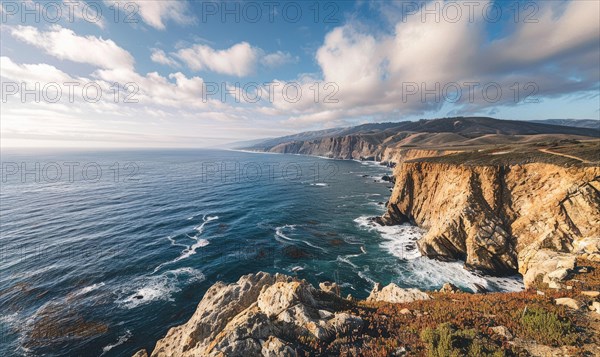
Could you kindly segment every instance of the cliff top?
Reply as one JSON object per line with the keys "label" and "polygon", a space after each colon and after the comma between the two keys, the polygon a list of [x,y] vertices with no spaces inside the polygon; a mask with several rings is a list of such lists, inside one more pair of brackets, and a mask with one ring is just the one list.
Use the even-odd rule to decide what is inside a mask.
{"label": "cliff top", "polygon": [[371,144],[389,147],[401,147],[412,146],[421,148],[439,146],[507,144],[518,142],[522,143],[547,140],[600,138],[600,121],[586,120],[530,121],[502,120],[485,117],[454,117],[428,120],[365,124],[352,127],[305,132],[287,136],[240,144],[246,148],[256,150],[269,150],[280,145],[299,144],[351,137],[359,138]]}
{"label": "cliff top", "polygon": [[533,163],[544,163],[562,166],[600,166],[600,140],[579,141],[575,140],[562,140],[551,142],[543,142],[520,145],[499,145],[475,148],[451,148],[455,150],[465,150],[461,152],[440,156],[428,157],[409,160],[406,162],[426,162],[483,166],[515,165]]}

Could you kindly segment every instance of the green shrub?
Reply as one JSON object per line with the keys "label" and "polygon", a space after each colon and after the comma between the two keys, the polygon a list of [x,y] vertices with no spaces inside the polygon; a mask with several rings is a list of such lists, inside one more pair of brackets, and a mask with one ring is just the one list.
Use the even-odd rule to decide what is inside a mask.
{"label": "green shrub", "polygon": [[561,319],[557,314],[546,310],[542,308],[535,307],[533,308],[525,309],[521,319],[521,323],[528,338],[533,339],[538,342],[556,345],[573,345],[576,341],[575,328],[569,321]]}
{"label": "green shrub", "polygon": [[421,332],[421,340],[426,344],[428,357],[458,357],[462,356],[479,357],[497,357],[504,356],[504,352],[501,348],[490,343],[483,337],[479,337],[476,329],[456,330],[448,323],[439,324],[436,329],[427,328]]}

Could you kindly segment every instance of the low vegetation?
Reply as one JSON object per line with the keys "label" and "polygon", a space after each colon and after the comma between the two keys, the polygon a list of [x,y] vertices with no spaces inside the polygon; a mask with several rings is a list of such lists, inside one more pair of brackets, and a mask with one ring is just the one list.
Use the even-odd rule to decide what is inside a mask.
{"label": "low vegetation", "polygon": [[572,289],[557,291],[547,289],[537,290],[531,289],[523,292],[478,294],[462,293],[448,294],[433,292],[431,300],[400,304],[362,301],[342,307],[351,313],[360,316],[364,322],[363,328],[348,336],[333,336],[327,341],[306,338],[300,342],[303,346],[299,353],[306,356],[317,354],[321,355],[362,356],[417,356],[438,357],[445,356],[528,356],[531,346],[547,346],[551,348],[562,348],[560,355],[567,353],[574,356],[591,355],[585,346],[599,344],[595,322],[590,319],[591,313],[585,310],[575,311],[555,304],[555,299],[561,297],[576,297],[587,305],[591,302],[582,298],[581,291],[600,289],[600,264],[581,259],[578,264],[584,271],[566,282]]}

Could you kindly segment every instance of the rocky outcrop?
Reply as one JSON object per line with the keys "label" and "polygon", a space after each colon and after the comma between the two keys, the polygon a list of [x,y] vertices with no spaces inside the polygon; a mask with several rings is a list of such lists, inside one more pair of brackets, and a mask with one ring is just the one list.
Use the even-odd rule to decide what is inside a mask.
{"label": "rocky outcrop", "polygon": [[428,230],[418,244],[420,250],[425,256],[441,259],[464,260],[467,267],[496,275],[512,274],[518,271],[524,275],[538,262],[546,259],[538,255],[541,250],[569,253],[585,251],[589,254],[597,251],[600,238],[600,168],[591,166],[575,166],[569,167],[538,163],[498,166],[466,165],[422,160],[418,162],[405,162],[395,168],[396,183],[385,215],[379,221],[384,224],[395,224],[410,222]]}
{"label": "rocky outcrop", "polygon": [[430,300],[431,298],[429,295],[417,289],[412,288],[410,289],[404,289],[397,286],[396,284],[392,283],[382,288],[380,284],[376,283],[367,300],[374,302],[379,301],[391,303],[408,303],[421,300]]}
{"label": "rocky outcrop", "polygon": [[458,287],[451,283],[445,283],[439,291],[440,293],[451,294],[460,293],[461,291]]}
{"label": "rocky outcrop", "polygon": [[332,293],[316,289],[305,281],[278,274],[274,275],[260,272],[241,277],[236,283],[231,284],[217,283],[208,290],[190,320],[183,325],[171,328],[163,339],[159,340],[151,356],[296,356],[296,345],[300,337],[325,341],[356,332],[362,328],[363,322],[361,318],[344,311],[342,307],[349,303]]}

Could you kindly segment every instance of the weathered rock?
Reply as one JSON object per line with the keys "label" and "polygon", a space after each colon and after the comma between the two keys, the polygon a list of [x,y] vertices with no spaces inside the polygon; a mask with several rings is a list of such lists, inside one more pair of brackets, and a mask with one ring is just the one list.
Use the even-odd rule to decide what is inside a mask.
{"label": "weathered rock", "polygon": [[526,287],[531,286],[535,281],[541,277],[543,282],[547,284],[559,287],[561,282],[569,272],[575,269],[577,255],[557,252],[546,249],[542,249],[529,257],[527,273],[524,276],[524,282]]}
{"label": "weathered rock", "polygon": [[331,311],[333,306],[344,301],[335,295],[321,292],[305,281],[277,274],[273,275],[261,273],[243,276],[235,283],[227,285],[219,282],[208,290],[194,314],[186,324],[170,329],[166,336],[157,343],[152,356],[247,356],[295,356],[294,341],[300,336],[311,336],[316,339],[328,341],[336,336],[357,332],[364,325],[361,318],[347,313]]}
{"label": "weathered rock", "polygon": [[494,332],[495,333],[506,338],[506,339],[511,340],[513,339],[513,336],[508,329],[504,326],[496,326],[491,328]]}
{"label": "weathered rock", "polygon": [[400,309],[400,314],[406,315],[408,314],[412,314],[410,310],[406,308],[405,308],[401,310]]}
{"label": "weathered rock", "polygon": [[394,303],[406,303],[421,300],[428,300],[432,298],[429,295],[417,289],[405,289],[398,287],[396,284],[392,283],[381,289],[381,284],[376,284],[367,299],[367,301],[380,301]]}
{"label": "weathered rock", "polygon": [[336,331],[344,333],[349,333],[357,331],[361,329],[363,325],[363,321],[360,317],[345,313],[336,313],[331,323],[335,327]]}
{"label": "weathered rock", "polygon": [[569,275],[569,271],[567,269],[561,268],[563,269],[558,269],[546,275],[547,279],[557,281],[564,281],[567,277]]}
{"label": "weathered rock", "polygon": [[445,283],[441,289],[438,291],[441,293],[458,293],[462,291],[456,286],[451,283]]}
{"label": "weathered rock", "polygon": [[132,357],[148,357],[147,351],[144,349],[141,350],[136,352]]}
{"label": "weathered rock", "polygon": [[323,282],[319,283],[319,288],[323,291],[335,294],[335,295],[340,296],[340,288],[338,284],[334,282]]}
{"label": "weathered rock", "polygon": [[587,258],[588,259],[595,262],[600,262],[600,254],[596,253],[591,253],[593,254],[589,254]]}
{"label": "weathered rock", "polygon": [[555,301],[556,305],[563,305],[569,307],[569,308],[577,310],[581,308],[582,304],[576,300],[571,298],[557,298]]}
{"label": "weathered rock", "polygon": [[595,312],[600,314],[600,302],[594,301],[590,306],[590,310],[594,311]]}
{"label": "weathered rock", "polygon": [[581,291],[581,293],[582,295],[590,297],[595,298],[599,296],[600,296],[600,292],[598,291]]}
{"label": "weathered rock", "polygon": [[566,287],[562,284],[558,282],[554,281],[550,281],[547,285],[549,289],[560,290],[565,288]]}
{"label": "weathered rock", "polygon": [[266,357],[292,357],[297,355],[293,348],[287,343],[274,336],[270,336],[262,345],[261,354]]}

